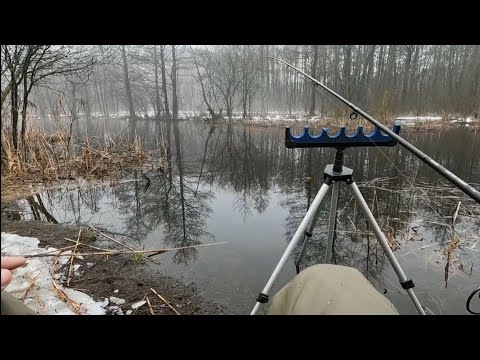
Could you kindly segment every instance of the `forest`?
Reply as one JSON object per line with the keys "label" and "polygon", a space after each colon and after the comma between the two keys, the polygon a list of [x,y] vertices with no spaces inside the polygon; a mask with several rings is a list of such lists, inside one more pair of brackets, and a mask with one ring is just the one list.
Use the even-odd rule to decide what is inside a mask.
{"label": "forest", "polygon": [[126,115],[131,119],[143,118],[164,119],[208,115],[212,118],[221,114],[224,119],[244,119],[276,113],[286,117],[302,114],[337,117],[340,113],[338,104],[315,89],[311,82],[271,58],[282,59],[310,74],[371,114],[382,119],[393,116],[434,114],[446,116],[477,117],[480,111],[480,54],[478,45],[245,45],[150,45],[146,46],[118,45],[75,46],[71,45],[1,45],[1,103],[2,127],[9,127],[13,143],[17,149],[18,138],[23,139],[28,125],[36,117],[67,115],[71,117],[84,116],[88,119]]}

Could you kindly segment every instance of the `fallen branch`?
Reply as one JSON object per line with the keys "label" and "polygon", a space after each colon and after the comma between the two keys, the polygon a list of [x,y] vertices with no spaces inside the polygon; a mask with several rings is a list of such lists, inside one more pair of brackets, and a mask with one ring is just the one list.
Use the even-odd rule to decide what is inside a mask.
{"label": "fallen branch", "polygon": [[151,315],[155,315],[155,314],[150,301],[148,297],[148,294],[145,298],[149,307]]}
{"label": "fallen branch", "polygon": [[203,247],[207,246],[225,244],[228,242],[221,242],[219,243],[215,243],[196,245],[189,246],[185,247],[173,248],[160,249],[144,250],[122,251],[111,251],[89,252],[85,253],[65,254],[53,254],[49,252],[38,254],[31,254],[11,255],[14,256],[29,258],[37,257],[60,256],[72,256],[76,257],[83,256],[105,255],[109,256],[122,255],[134,254],[157,253],[163,253],[171,251],[180,250],[191,248]]}
{"label": "fallen branch", "polygon": [[175,308],[171,306],[169,302],[166,300],[152,288],[151,287],[151,291],[155,294],[169,307],[178,315],[181,315]]}
{"label": "fallen branch", "polygon": [[58,295],[60,299],[69,305],[75,313],[79,314],[80,313],[82,308],[80,304],[69,298],[67,294],[60,287],[55,281],[52,277],[52,284]]}

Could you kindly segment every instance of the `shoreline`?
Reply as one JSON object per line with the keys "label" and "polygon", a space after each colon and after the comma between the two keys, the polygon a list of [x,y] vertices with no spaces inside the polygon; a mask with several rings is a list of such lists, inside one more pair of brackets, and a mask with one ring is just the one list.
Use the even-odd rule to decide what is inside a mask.
{"label": "shoreline", "polygon": [[[201,297],[195,284],[186,285],[170,276],[154,271],[144,263],[133,256],[118,255],[116,256],[86,256],[82,258],[74,258],[75,268],[70,277],[70,286],[65,285],[69,277],[69,257],[63,257],[68,261],[55,272],[55,277],[65,292],[71,294],[74,289],[88,295],[95,303],[96,313],[100,315],[99,304],[103,304],[104,314],[124,314],[147,315],[175,315],[174,311],[163,302],[151,289],[153,289],[165,299],[182,315],[217,315],[225,313],[225,308]],[[77,239],[80,227],[67,225],[47,223],[38,221],[16,220],[5,219],[2,215],[2,239],[6,233],[18,235],[20,240],[25,237],[33,237],[39,240],[38,247],[38,254],[55,247],[57,249],[73,245],[64,238]],[[35,274],[27,274],[19,272],[21,277],[18,281],[25,283],[33,281],[32,290],[28,291],[24,301],[31,304],[36,294],[49,292],[49,298],[55,290],[50,281],[35,284]],[[93,233],[85,230],[79,241],[94,247],[98,241]],[[50,257],[35,257],[36,267],[40,266],[39,261],[43,261],[45,266],[50,266],[49,261]],[[11,293],[18,298],[22,296],[22,292]],[[68,300],[62,299],[69,305],[70,310],[74,310]],[[144,301],[147,294],[151,307]],[[12,288],[7,287],[4,291],[11,292]],[[135,309],[131,306],[141,304],[139,308]],[[64,310],[65,315],[72,312]],[[161,255],[156,258],[161,262]],[[2,240],[2,257],[4,252]],[[85,295],[80,297],[85,300]],[[88,301],[90,307],[93,305]],[[16,275],[14,271],[14,281]]]}

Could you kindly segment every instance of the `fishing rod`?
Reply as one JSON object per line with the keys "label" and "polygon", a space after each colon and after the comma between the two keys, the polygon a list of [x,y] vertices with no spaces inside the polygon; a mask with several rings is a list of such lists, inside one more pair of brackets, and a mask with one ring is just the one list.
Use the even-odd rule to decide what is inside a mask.
{"label": "fishing rod", "polygon": [[467,183],[451,172],[427,155],[378,121],[358,107],[335,92],[311,76],[294,66],[280,59],[273,57],[267,57],[284,64],[299,72],[319,86],[337,98],[354,111],[350,116],[352,120],[356,118],[357,114],[361,115],[368,121],[393,138],[405,148],[449,181],[466,194],[480,204],[480,192],[475,189]]}

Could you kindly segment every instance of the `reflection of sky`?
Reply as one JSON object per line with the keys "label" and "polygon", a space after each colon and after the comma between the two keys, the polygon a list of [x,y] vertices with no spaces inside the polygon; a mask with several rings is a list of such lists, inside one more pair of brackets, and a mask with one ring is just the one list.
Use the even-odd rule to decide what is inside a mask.
{"label": "reflection of sky", "polygon": [[[241,217],[233,205],[236,198],[235,194],[216,188],[214,198],[209,205],[215,210],[207,222],[207,231],[213,235],[214,240],[202,239],[204,243],[219,242],[229,242],[222,245],[200,248],[197,261],[188,265],[172,263],[173,252],[157,256],[161,263],[160,268],[168,274],[173,274],[187,284],[195,280],[209,296],[222,302],[228,299],[229,306],[241,312],[247,312],[258,292],[265,284],[275,265],[282,255],[286,244],[283,240],[285,231],[282,225],[288,211],[278,205],[280,200],[277,194],[272,191],[265,195],[270,199],[270,204],[261,215],[253,211],[254,215],[246,218]],[[95,225],[99,224],[103,227],[122,234],[126,231],[123,220],[126,215],[115,206],[115,200],[110,187],[105,186],[97,204],[99,210],[94,213],[83,202],[80,208],[79,222]],[[53,195],[52,206],[44,194],[42,199],[48,211],[61,223],[73,223],[79,218],[64,207],[69,205],[69,193],[77,200],[77,192],[74,188],[65,195]],[[165,230],[162,225],[149,233],[141,246],[147,249],[172,247],[164,243]],[[295,274],[290,266],[281,276],[276,288],[286,283]],[[129,187],[133,194],[133,184],[118,185],[124,187]],[[208,191],[212,188],[200,186],[199,191]]]}
{"label": "reflection of sky", "polygon": [[[283,239],[284,231],[281,225],[286,214],[286,210],[277,206],[278,200],[276,195],[271,192],[271,205],[261,214],[256,214],[244,220],[234,209],[232,205],[236,195],[220,190],[216,190],[216,195],[211,204],[214,211],[207,224],[208,230],[215,238],[214,242],[229,242],[226,244],[200,249],[198,259],[194,264],[182,265],[165,263],[165,269],[172,273],[182,276],[187,283],[194,280],[203,285],[209,295],[216,298],[225,299],[239,303],[248,302],[255,298],[258,292],[264,285],[272,270],[272,264],[280,258],[283,252],[283,248],[279,246],[279,239]],[[162,238],[161,229],[150,232],[146,240],[146,248],[162,246],[159,240]],[[249,311],[247,306],[243,311]]]}

